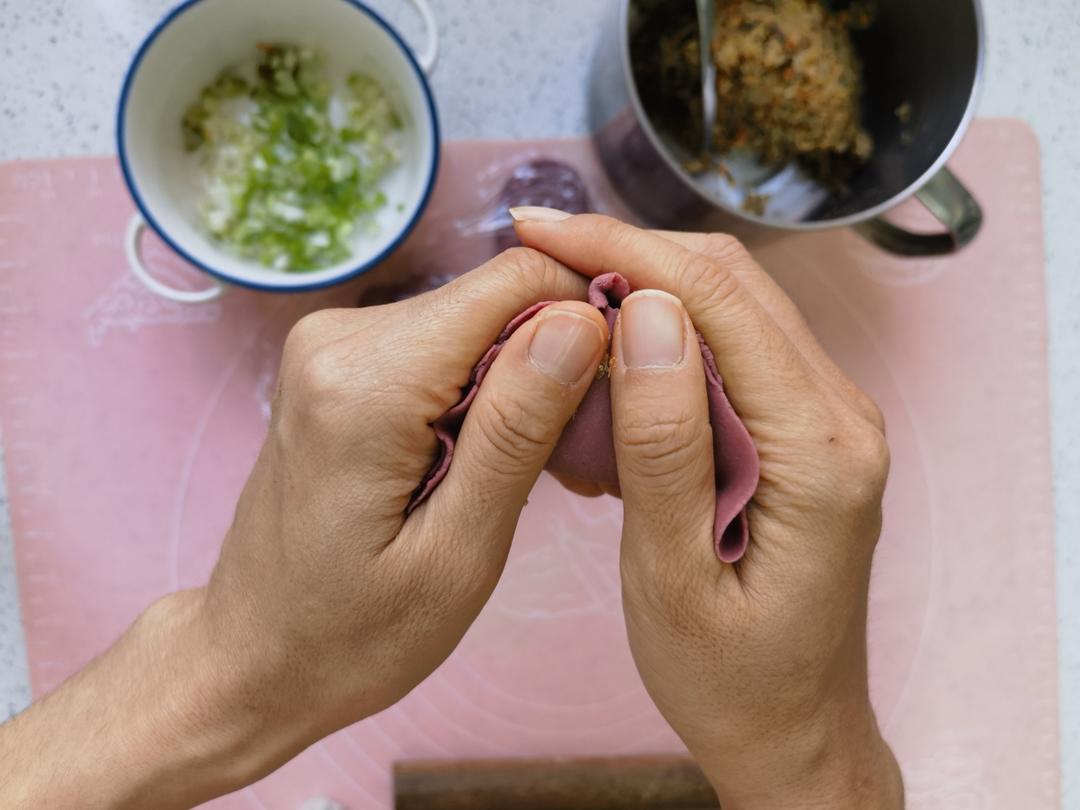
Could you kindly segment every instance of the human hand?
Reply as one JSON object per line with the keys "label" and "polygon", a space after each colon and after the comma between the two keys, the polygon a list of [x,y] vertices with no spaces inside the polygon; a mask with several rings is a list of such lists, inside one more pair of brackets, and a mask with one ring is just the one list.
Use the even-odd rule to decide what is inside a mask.
{"label": "human hand", "polygon": [[505,562],[520,511],[560,434],[592,381],[608,342],[607,324],[596,309],[578,300],[554,304],[517,330],[504,346],[464,421],[452,467],[435,494],[405,518],[409,498],[428,469],[438,444],[430,423],[457,402],[474,366],[511,319],[536,302],[584,298],[586,281],[536,251],[517,248],[437,291],[400,304],[364,309],[321,311],[299,322],[287,339],[269,432],[240,500],[208,587],[167,596],[149,608],[112,650],[0,732],[0,804],[6,807],[189,807],[252,782],[330,732],[379,711],[405,695],[451,653],[491,593]]}
{"label": "human hand", "polygon": [[576,300],[551,306],[513,335],[489,372],[464,422],[450,471],[438,490],[406,519],[404,510],[437,449],[431,422],[456,403],[474,365],[513,316],[537,301],[581,298],[585,281],[535,251],[516,249],[436,292],[399,304],[368,309],[319,312],[301,321],[287,340],[270,432],[244,492],[205,597],[205,614],[248,683],[248,698],[263,717],[290,718],[306,743],[395,703],[449,655],[490,595],[503,567],[521,509],[559,436],[589,386],[608,343],[607,325],[596,309]]}
{"label": "human hand", "polygon": [[[621,560],[625,618],[635,661],[650,695],[712,780],[725,809],[901,807],[902,787],[893,756],[880,737],[867,694],[866,615],[870,566],[881,524],[881,502],[889,463],[881,412],[826,356],[788,298],[730,237],[648,233],[600,216],[557,219],[555,214],[524,211],[517,227],[522,241],[591,276],[614,271],[625,275],[636,290],[663,290],[672,295],[638,291],[624,301],[613,339],[614,368],[611,375],[615,445],[625,514]],[[730,400],[753,436],[761,461],[761,482],[748,511],[752,545],[736,566],[720,564],[713,552],[714,477],[704,373],[694,334],[695,325],[713,351]]]}

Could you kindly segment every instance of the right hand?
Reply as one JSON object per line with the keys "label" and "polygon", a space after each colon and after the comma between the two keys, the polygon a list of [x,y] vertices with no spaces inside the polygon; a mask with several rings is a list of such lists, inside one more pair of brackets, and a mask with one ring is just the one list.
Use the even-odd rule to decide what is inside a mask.
{"label": "right hand", "polygon": [[[903,790],[895,760],[880,736],[868,696],[866,622],[870,566],[881,525],[881,503],[890,460],[879,409],[830,361],[788,299],[733,238],[718,236],[648,233],[603,217],[580,216],[558,221],[524,221],[517,226],[523,242],[590,276],[618,270],[639,290],[624,301],[614,335],[612,385],[614,435],[625,514],[622,549],[624,607],[633,656],[651,697],[710,777],[725,809],[903,807]],[[761,483],[748,510],[752,542],[747,556],[734,567],[718,562],[712,544],[714,489],[712,447],[703,368],[694,333],[695,325],[713,351],[729,397],[754,439],[761,459]]]}

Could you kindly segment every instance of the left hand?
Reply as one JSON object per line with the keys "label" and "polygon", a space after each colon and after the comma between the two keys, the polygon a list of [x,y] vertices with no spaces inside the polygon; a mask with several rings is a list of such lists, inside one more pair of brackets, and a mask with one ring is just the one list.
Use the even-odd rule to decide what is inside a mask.
{"label": "left hand", "polygon": [[435,669],[454,648],[493,590],[504,564],[522,507],[561,433],[591,383],[609,340],[606,322],[594,308],[578,300],[553,304],[513,334],[489,372],[465,420],[447,477],[429,499],[406,518],[406,505],[431,463],[437,445],[431,423],[457,402],[474,365],[513,316],[538,301],[581,296],[585,282],[542,254],[518,248],[495,258],[488,266],[426,296],[386,307],[318,312],[297,324],[286,344],[270,433],[245,489],[206,594],[205,614],[245,670],[248,696],[279,718],[295,711],[296,697],[302,695],[305,732],[311,740],[392,705]]}
{"label": "left hand", "polygon": [[[189,807],[254,781],[330,732],[391,706],[434,670],[453,650],[491,593],[505,562],[522,506],[562,431],[591,383],[608,341],[607,325],[596,309],[582,302],[584,280],[536,251],[517,248],[434,293],[387,307],[319,312],[300,321],[287,340],[269,433],[242,496],[208,587],[168,596],[150,608],[115,647],[64,687],[0,731],[0,807]],[[457,401],[473,367],[513,316],[539,301],[559,301],[515,332],[492,367],[462,427],[451,470],[433,496],[406,518],[405,505],[430,465],[437,443],[430,424]]]}

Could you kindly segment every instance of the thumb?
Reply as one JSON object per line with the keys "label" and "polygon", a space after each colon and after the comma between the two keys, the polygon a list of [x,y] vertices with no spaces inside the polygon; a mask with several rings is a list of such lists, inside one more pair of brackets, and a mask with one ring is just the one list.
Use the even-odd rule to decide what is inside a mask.
{"label": "thumb", "polygon": [[548,307],[512,335],[489,370],[464,421],[449,473],[425,508],[433,516],[453,518],[455,526],[470,526],[479,538],[510,537],[529,494],[568,421],[573,416],[593,380],[609,341],[607,323],[595,308],[582,302],[563,302]]}
{"label": "thumb", "polygon": [[711,572],[717,566],[712,539],[715,505],[714,463],[704,367],[694,329],[681,302],[673,296],[653,289],[633,293],[622,304],[614,338],[615,360],[611,377],[613,430],[620,485],[624,506],[623,554],[646,565],[643,570],[658,571],[668,561],[679,571]]}

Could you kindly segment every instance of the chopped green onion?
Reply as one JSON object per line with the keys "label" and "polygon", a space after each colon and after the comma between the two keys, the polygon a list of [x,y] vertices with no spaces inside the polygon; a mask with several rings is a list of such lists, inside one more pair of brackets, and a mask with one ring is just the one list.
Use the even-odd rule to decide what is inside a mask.
{"label": "chopped green onion", "polygon": [[333,87],[321,71],[321,59],[312,49],[286,45],[259,45],[260,55],[249,78],[240,70],[226,72],[205,88],[181,119],[185,146],[200,157],[204,192],[199,209],[203,225],[214,238],[240,256],[286,272],[314,271],[348,259],[352,242],[359,227],[374,228],[374,216],[388,201],[378,185],[400,161],[397,135],[405,125],[380,85],[371,77],[353,72],[340,87]]}

